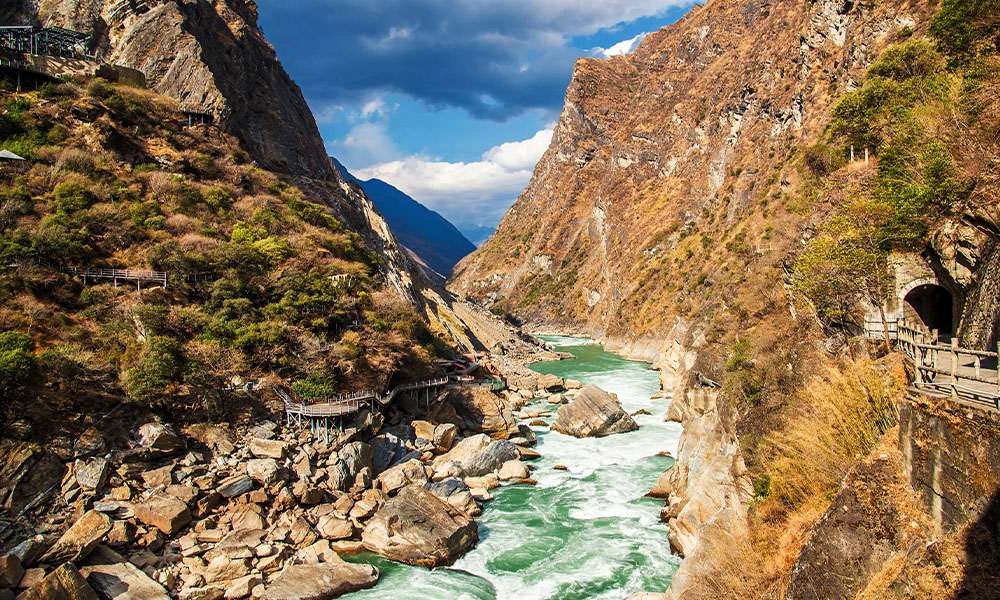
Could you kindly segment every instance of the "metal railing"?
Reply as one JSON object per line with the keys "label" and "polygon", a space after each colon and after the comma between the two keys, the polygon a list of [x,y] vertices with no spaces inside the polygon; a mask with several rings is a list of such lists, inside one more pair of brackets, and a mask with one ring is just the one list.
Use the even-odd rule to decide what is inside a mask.
{"label": "metal railing", "polygon": [[116,283],[120,280],[129,280],[138,282],[149,281],[160,284],[166,289],[168,276],[167,272],[148,270],[143,270],[69,266],[58,264],[40,257],[36,257],[34,262],[39,265],[47,267],[69,275],[80,277],[86,282],[87,278],[110,279]]}

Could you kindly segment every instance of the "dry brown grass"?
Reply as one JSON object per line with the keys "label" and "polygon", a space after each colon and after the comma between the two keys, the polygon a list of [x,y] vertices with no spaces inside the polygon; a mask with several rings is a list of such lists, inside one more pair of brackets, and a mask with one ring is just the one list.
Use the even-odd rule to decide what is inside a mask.
{"label": "dry brown grass", "polygon": [[898,400],[906,385],[905,372],[895,369],[887,370],[863,358],[855,361],[847,361],[839,368],[830,368],[807,383],[780,434],[771,439],[777,455],[770,468],[771,494],[792,507],[799,506],[817,497],[829,498],[851,466],[869,453],[885,432],[896,425]]}
{"label": "dry brown grass", "polygon": [[890,359],[877,362],[864,358],[829,367],[809,379],[786,412],[785,422],[759,450],[764,453],[760,467],[770,479],[770,494],[752,501],[750,515],[752,537],[724,548],[712,549],[718,568],[705,582],[711,597],[768,599],[782,598],[793,567],[815,523],[827,510],[831,500],[851,467],[886,443],[897,420],[897,404],[908,380],[900,362]]}

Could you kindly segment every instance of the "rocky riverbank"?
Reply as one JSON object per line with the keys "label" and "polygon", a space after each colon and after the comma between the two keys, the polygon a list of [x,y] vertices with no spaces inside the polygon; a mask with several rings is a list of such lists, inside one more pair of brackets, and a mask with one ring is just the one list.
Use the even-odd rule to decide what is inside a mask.
{"label": "rocky riverbank", "polygon": [[[380,573],[372,566],[348,563],[341,557],[367,550],[399,562],[428,567],[450,564],[479,541],[475,518],[500,484],[531,484],[534,432],[513,417],[542,399],[560,405],[560,416],[570,428],[584,428],[592,421],[625,424],[631,421],[612,398],[601,390],[551,376],[539,376],[518,365],[509,375],[510,387],[499,394],[477,387],[453,388],[432,401],[427,411],[401,403],[388,417],[363,411],[345,431],[328,439],[309,430],[277,424],[278,416],[242,427],[202,424],[179,429],[154,421],[135,429],[128,439],[107,439],[95,428],[74,446],[73,460],[64,464],[53,454],[25,445],[8,445],[4,454],[12,459],[0,476],[7,508],[27,508],[0,562],[0,598],[181,598],[186,600],[256,598],[327,598],[375,585]],[[606,402],[615,414],[601,416],[590,397]],[[49,501],[28,507],[25,500],[50,491]]]}

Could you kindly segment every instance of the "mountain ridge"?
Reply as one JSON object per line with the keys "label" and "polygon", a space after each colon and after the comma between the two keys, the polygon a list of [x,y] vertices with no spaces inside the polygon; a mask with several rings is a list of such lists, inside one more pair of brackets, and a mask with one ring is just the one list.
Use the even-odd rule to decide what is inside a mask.
{"label": "mountain ridge", "polygon": [[372,200],[400,242],[423,262],[442,282],[460,260],[476,248],[453,224],[440,214],[426,207],[394,186],[377,178],[361,180],[350,173],[342,163],[333,157],[333,162],[345,178],[360,185],[368,198]]}

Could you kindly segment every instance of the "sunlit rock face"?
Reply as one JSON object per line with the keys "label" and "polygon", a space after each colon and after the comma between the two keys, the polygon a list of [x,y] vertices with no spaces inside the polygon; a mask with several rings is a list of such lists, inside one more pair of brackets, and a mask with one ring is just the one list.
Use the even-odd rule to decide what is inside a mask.
{"label": "sunlit rock face", "polygon": [[337,176],[326,153],[313,118],[297,85],[289,78],[257,25],[256,5],[242,0],[218,0],[214,2],[188,2],[177,0],[43,0],[36,3],[23,3],[14,21],[64,27],[92,34],[89,50],[119,64],[142,71],[152,88],[176,99],[183,109],[211,114],[228,131],[238,137],[258,164],[271,170],[329,180]]}
{"label": "sunlit rock face", "polygon": [[[653,360],[678,315],[700,321],[738,302],[754,313],[753,296],[780,294],[781,259],[801,245],[801,235],[821,219],[824,210],[799,167],[798,152],[819,142],[835,102],[860,84],[868,67],[886,46],[923,33],[933,9],[928,2],[882,2],[875,6],[837,0],[769,3],[717,0],[695,8],[680,21],[648,36],[633,53],[605,59],[578,59],[550,147],[537,166],[532,180],[488,242],[456,267],[449,289],[544,329],[582,331],[621,346],[625,353]],[[766,282],[766,287],[750,290],[743,280]]]}

